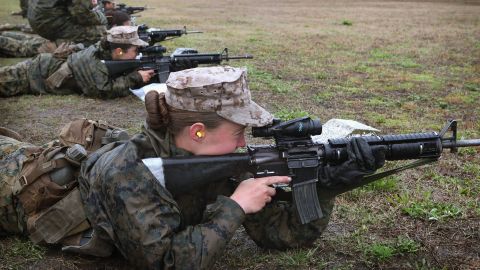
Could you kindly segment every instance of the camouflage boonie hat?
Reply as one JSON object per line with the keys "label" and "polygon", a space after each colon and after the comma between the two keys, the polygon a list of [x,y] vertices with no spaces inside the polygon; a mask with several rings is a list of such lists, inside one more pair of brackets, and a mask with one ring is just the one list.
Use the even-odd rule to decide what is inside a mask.
{"label": "camouflage boonie hat", "polygon": [[107,39],[108,42],[116,43],[121,44],[129,44],[139,46],[148,46],[149,44],[139,38],[137,30],[138,30],[138,26],[116,26],[108,30]]}
{"label": "camouflage boonie hat", "polygon": [[272,122],[273,116],[267,111],[251,100],[251,95],[247,83],[246,68],[236,68],[225,66],[218,66],[216,67],[204,67],[185,70],[171,73],[166,83],[167,89],[165,96],[167,104],[175,108],[191,111],[206,112],[215,112],[220,116],[226,119],[241,125],[257,127],[266,125]]}

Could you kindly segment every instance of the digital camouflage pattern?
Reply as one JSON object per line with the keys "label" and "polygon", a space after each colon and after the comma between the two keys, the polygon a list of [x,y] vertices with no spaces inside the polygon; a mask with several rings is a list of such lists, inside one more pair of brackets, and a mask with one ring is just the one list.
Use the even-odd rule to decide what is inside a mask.
{"label": "digital camouflage pattern", "polygon": [[171,73],[166,83],[168,91],[165,93],[166,103],[175,108],[191,111],[206,112],[216,112],[219,116],[241,125],[258,127],[259,126],[264,126],[272,122],[274,116],[251,100],[250,90],[248,89],[246,68],[236,68],[225,66],[218,66],[216,67],[208,67],[189,69]]}
{"label": "digital camouflage pattern", "polygon": [[63,41],[72,41],[75,43],[83,43],[87,46],[95,43],[106,35],[106,30],[107,20],[103,13],[98,10],[94,10],[92,5],[91,0],[30,0],[28,8],[28,20],[34,31],[41,36],[49,40],[55,41],[59,39]]}
{"label": "digital camouflage pattern", "polygon": [[6,97],[13,96],[21,94],[26,94],[29,88],[28,75],[28,69],[32,62],[33,61],[29,59],[10,66],[0,67],[0,97]]}
{"label": "digital camouflage pattern", "polygon": [[27,234],[27,230],[24,211],[20,204],[14,198],[12,194],[12,188],[19,179],[23,164],[29,157],[32,153],[37,152],[41,149],[58,145],[58,141],[53,141],[38,147],[28,143],[19,141],[3,135],[5,130],[0,130],[0,235],[9,234]]}
{"label": "digital camouflage pattern", "polygon": [[101,62],[101,59],[109,60],[109,52],[105,51],[98,47],[93,45],[86,49],[72,54],[67,59],[68,66],[73,74],[73,78],[68,78],[65,83],[57,87],[50,87],[45,81],[65,63],[65,59],[60,59],[49,53],[43,53],[30,60],[25,61],[12,66],[0,67],[0,96],[7,97],[22,94],[54,94],[58,95],[71,94],[83,94],[90,97],[109,98],[113,98],[125,96],[130,93],[129,89],[138,87],[143,84],[140,74],[136,71],[126,75],[115,78],[110,78],[105,64]]}
{"label": "digital camouflage pattern", "polygon": [[80,189],[88,218],[96,232],[104,239],[109,239],[128,260],[138,268],[173,269],[208,269],[221,254],[238,227],[243,223],[249,235],[261,246],[281,249],[308,245],[318,238],[327,225],[333,205],[333,201],[321,201],[324,218],[309,224],[301,225],[295,213],[294,206],[288,202],[272,202],[260,213],[246,216],[238,204],[229,198],[235,188],[233,181],[225,181],[209,185],[191,192],[174,197],[161,185],[141,161],[145,158],[154,157],[186,156],[191,154],[175,147],[171,135],[165,132],[152,130],[146,127],[141,134],[134,136],[130,141],[109,145],[92,154],[82,167],[79,179]]}
{"label": "digital camouflage pattern", "polygon": [[90,47],[77,53],[72,54],[68,59],[68,64],[72,71],[76,82],[82,93],[87,96],[108,99],[126,96],[130,94],[130,88],[135,89],[143,85],[143,81],[141,76],[136,70],[124,76],[120,76],[115,78],[110,78],[106,65],[99,60],[110,60],[110,53],[102,50],[96,46],[90,46]]}
{"label": "digital camouflage pattern", "polygon": [[0,55],[11,57],[32,57],[38,54],[38,50],[47,40],[39,36],[27,34],[19,32],[15,32],[5,31],[0,34]]}

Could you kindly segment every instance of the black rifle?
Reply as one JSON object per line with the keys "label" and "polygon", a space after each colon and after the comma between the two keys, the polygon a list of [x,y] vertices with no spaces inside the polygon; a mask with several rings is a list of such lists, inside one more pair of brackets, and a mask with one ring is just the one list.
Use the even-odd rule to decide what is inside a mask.
{"label": "black rifle", "polygon": [[147,7],[143,7],[127,6],[126,4],[122,3],[120,4],[116,4],[115,10],[121,11],[129,14],[130,15],[141,12],[147,9]]}
{"label": "black rifle", "polygon": [[186,26],[182,29],[171,29],[167,30],[157,29],[153,29],[143,24],[138,27],[138,32],[139,38],[149,43],[150,47],[156,43],[163,41],[168,40],[179,37],[185,34],[200,33],[204,33],[200,31],[187,31]]}
{"label": "black rifle", "polygon": [[[439,133],[435,132],[377,136],[362,136],[371,145],[387,145],[386,160],[402,160],[417,159],[413,166],[406,166],[364,177],[360,183],[346,187],[334,187],[322,185],[318,178],[319,168],[328,164],[338,164],[348,159],[347,150],[348,138],[336,139],[331,139],[326,143],[316,143],[312,141],[311,136],[320,134],[322,130],[321,122],[306,117],[284,122],[276,120],[270,127],[252,128],[252,136],[257,137],[275,137],[276,145],[247,146],[248,153],[237,153],[219,156],[200,156],[169,158],[154,158],[149,160],[155,171],[160,168],[163,174],[154,174],[159,181],[165,183],[166,188],[174,195],[181,194],[212,182],[225,180],[245,172],[251,172],[257,177],[261,177],[277,175],[287,175],[292,177],[292,181],[287,189],[277,187],[277,199],[284,200],[293,200],[297,208],[300,220],[304,224],[323,216],[317,196],[329,198],[372,182],[384,177],[405,169],[414,167],[435,161],[439,158],[443,150],[447,148],[455,152],[458,147],[480,146],[480,139],[470,140],[457,140],[457,121],[451,120]],[[451,137],[444,136],[449,131],[453,132]]]}
{"label": "black rifle", "polygon": [[[203,64],[220,64],[224,61],[239,59],[251,59],[254,57],[250,55],[236,56],[229,56],[227,47],[220,53],[209,53],[201,54],[192,49],[178,49],[170,56],[164,56],[159,53],[142,57],[140,59],[128,60],[102,61],[106,64],[110,76],[114,78],[131,72],[135,70],[144,70],[153,69],[158,76],[154,77],[151,82],[165,83],[168,78],[170,72],[173,72],[196,67]],[[148,47],[142,50],[148,50],[153,47]]]}

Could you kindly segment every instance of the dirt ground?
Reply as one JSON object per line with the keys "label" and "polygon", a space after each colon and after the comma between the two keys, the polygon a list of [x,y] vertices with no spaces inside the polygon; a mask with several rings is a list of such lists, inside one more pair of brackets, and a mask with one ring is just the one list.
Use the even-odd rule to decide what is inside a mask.
{"label": "dirt ground", "polygon": [[[369,1],[267,0],[261,1],[153,0],[133,1],[123,1],[132,5],[152,7],[136,18],[136,22],[167,29],[177,29],[186,25],[188,29],[203,30],[204,34],[188,35],[162,44],[171,51],[178,47],[196,48],[201,52],[219,52],[226,46],[232,55],[248,53],[255,55],[251,61],[230,61],[231,66],[247,66],[253,99],[279,117],[289,118],[307,115],[318,117],[323,121],[333,118],[353,119],[373,126],[385,133],[408,133],[440,130],[448,119],[459,119],[459,136],[465,138],[480,138],[480,1]],[[407,171],[338,197],[332,219],[327,229],[311,248],[283,251],[264,250],[256,246],[243,230],[239,230],[215,265],[215,269],[480,269],[480,148],[462,149],[457,155],[446,151],[439,162]],[[19,131],[26,141],[39,144],[55,138],[62,126],[75,118],[101,119],[128,130],[132,134],[139,132],[145,116],[142,102],[133,96],[114,100],[101,100],[75,96],[26,96],[0,98],[0,125]],[[104,259],[62,253],[58,247],[39,247],[19,237],[0,238],[0,269],[132,269],[120,254]],[[18,0],[3,0],[0,9],[0,23],[23,23],[23,19],[9,15],[12,10],[18,10]],[[0,58],[0,66],[10,65],[22,59]],[[389,162],[387,167],[391,168],[399,163]]]}

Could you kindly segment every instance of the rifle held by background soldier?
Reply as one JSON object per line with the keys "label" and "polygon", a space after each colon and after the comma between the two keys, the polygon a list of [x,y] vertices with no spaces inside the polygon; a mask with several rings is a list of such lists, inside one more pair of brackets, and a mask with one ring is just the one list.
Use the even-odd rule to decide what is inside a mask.
{"label": "rifle held by background soldier", "polygon": [[106,65],[110,76],[115,77],[131,72],[134,70],[151,69],[155,70],[157,76],[150,82],[165,83],[168,78],[169,73],[182,70],[196,67],[203,64],[220,64],[224,61],[243,59],[251,59],[254,57],[248,54],[241,56],[229,56],[227,47],[220,53],[204,53],[202,54],[193,49],[188,49],[184,48],[178,49],[170,56],[163,56],[164,50],[162,46],[153,46],[142,49],[140,52],[147,54],[147,56],[143,56],[139,59],[131,60],[103,61]]}
{"label": "rifle held by background soldier", "polygon": [[151,8],[143,7],[129,6],[125,5],[127,4],[122,3],[120,4],[116,4],[116,6],[115,10],[118,10],[129,14],[130,15],[138,13],[143,11],[147,9],[153,9]]}
{"label": "rifle held by background soldier", "polygon": [[182,29],[167,29],[163,30],[163,29],[150,28],[143,24],[138,27],[138,34],[141,39],[149,43],[150,47],[156,43],[163,41],[168,40],[188,34],[197,33],[204,33],[201,31],[197,31],[193,30],[188,32],[186,26]]}

